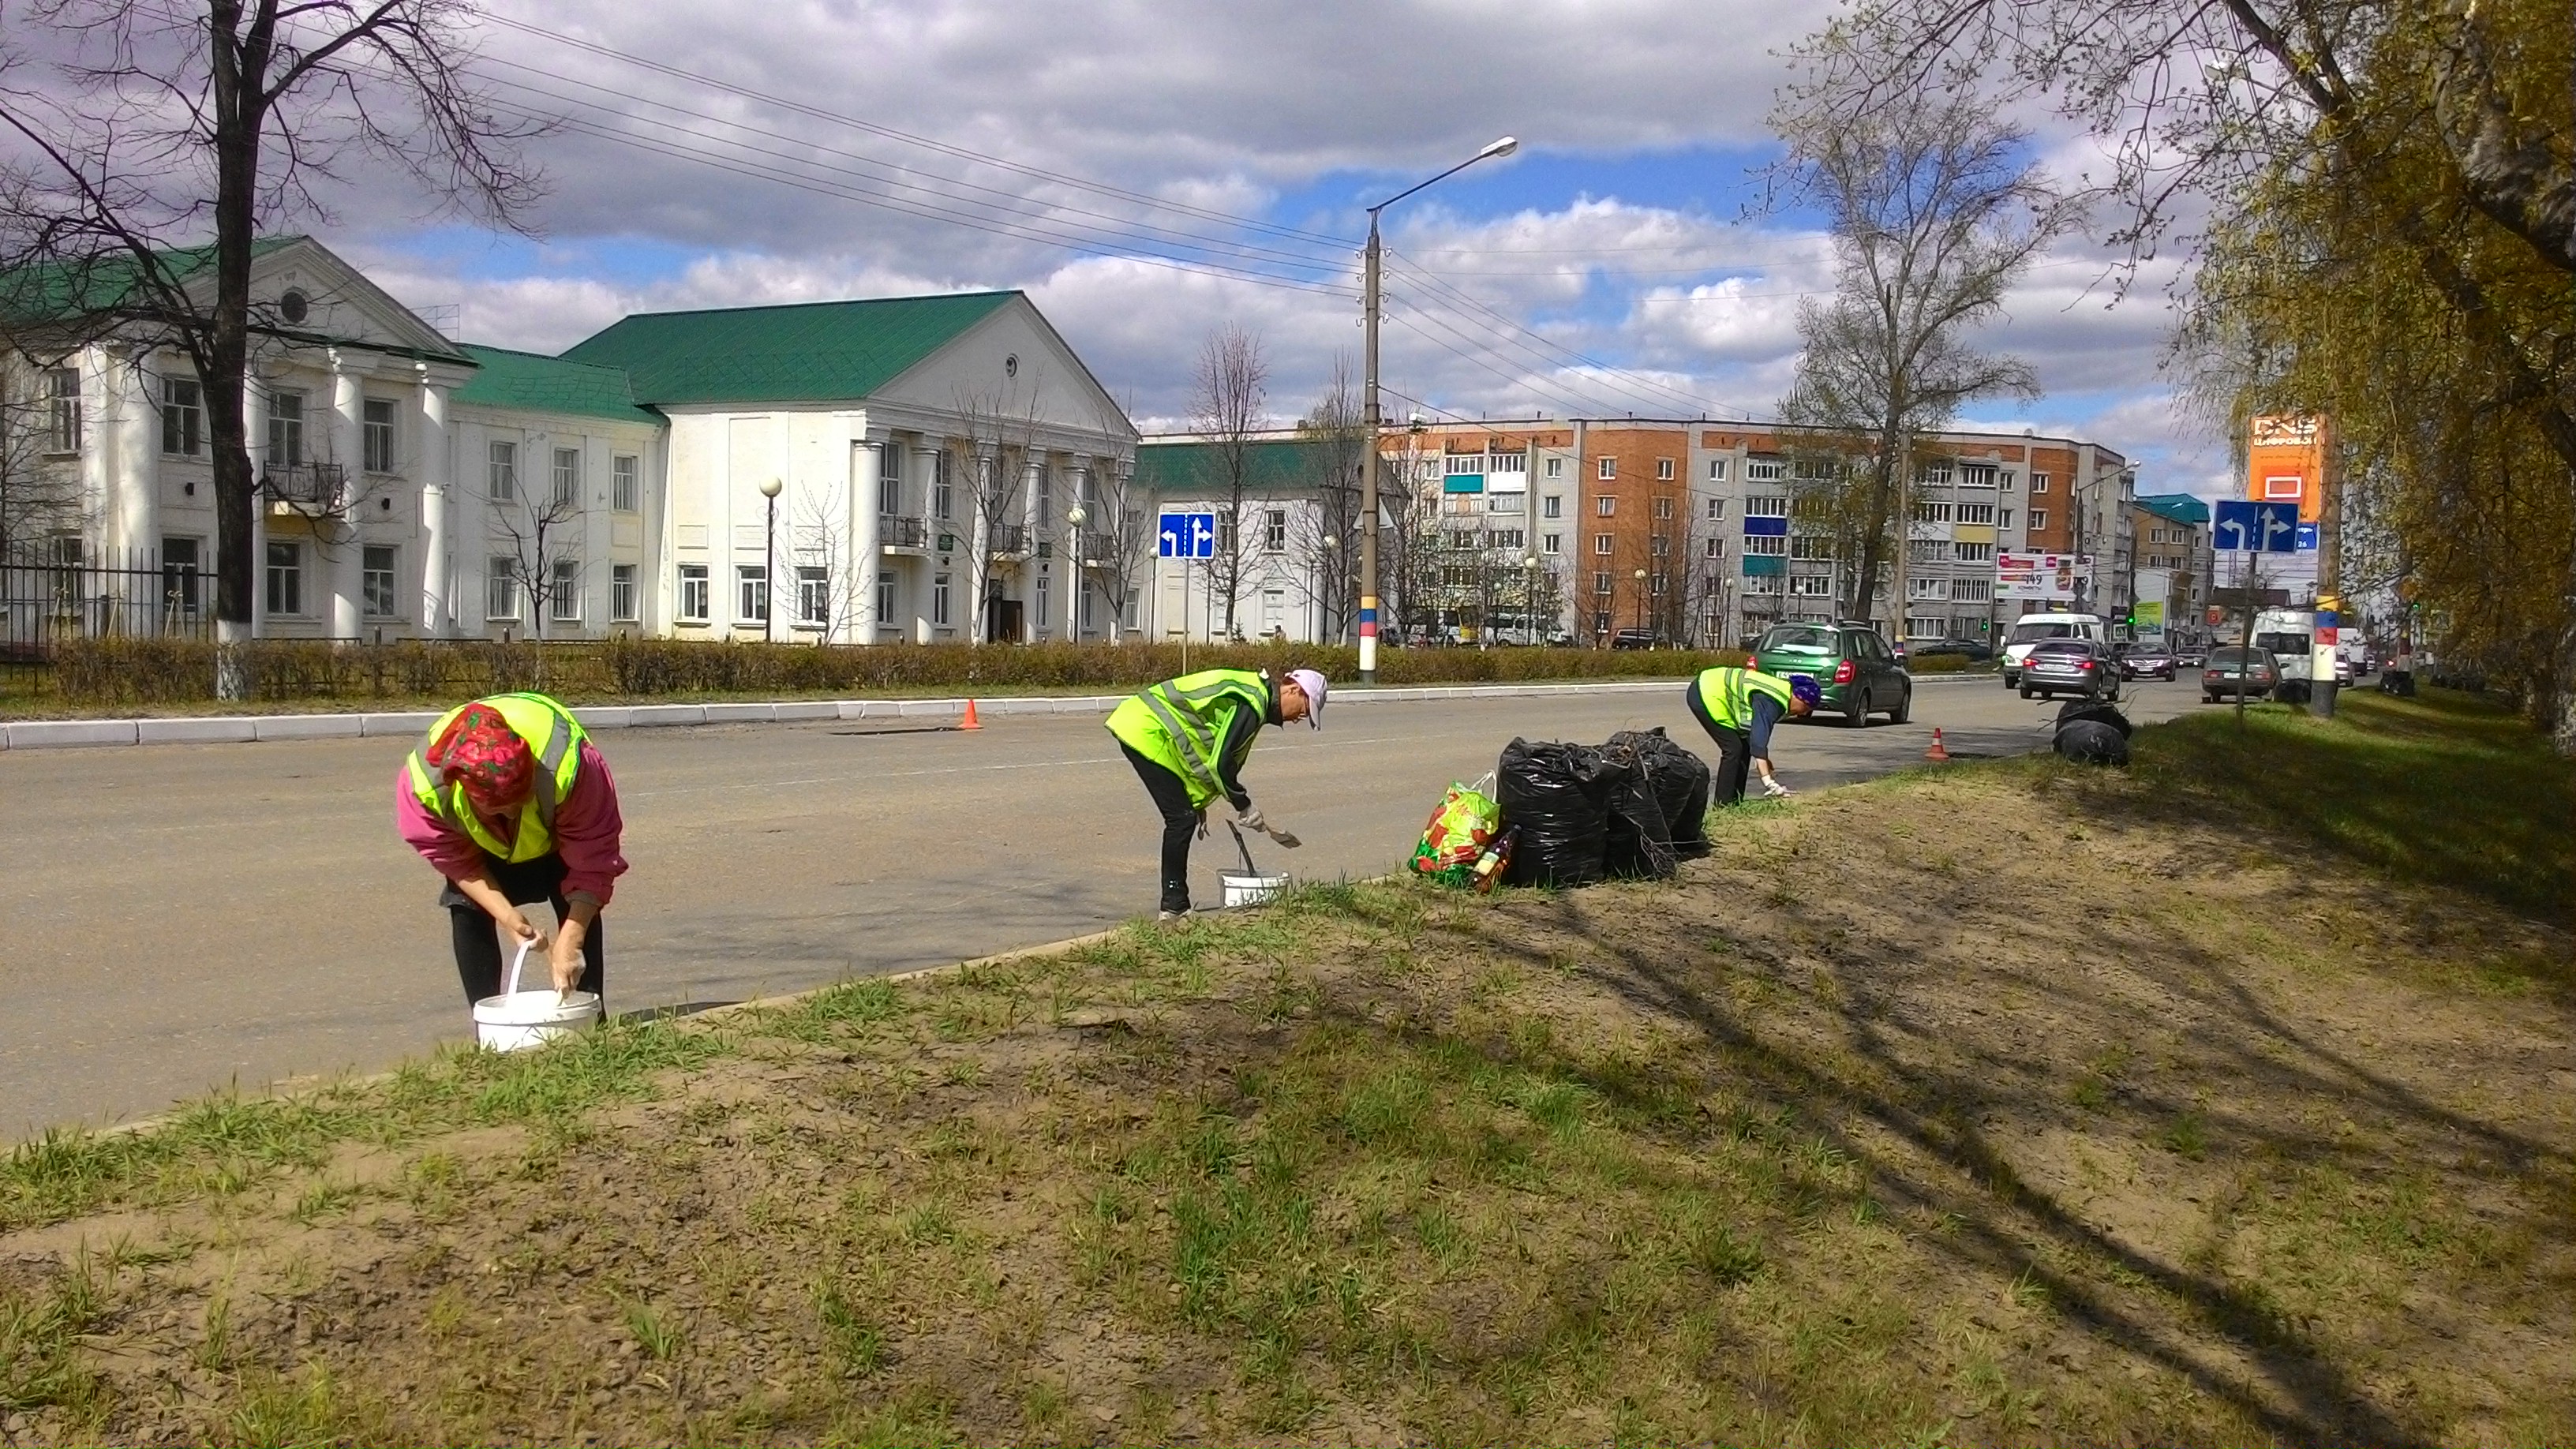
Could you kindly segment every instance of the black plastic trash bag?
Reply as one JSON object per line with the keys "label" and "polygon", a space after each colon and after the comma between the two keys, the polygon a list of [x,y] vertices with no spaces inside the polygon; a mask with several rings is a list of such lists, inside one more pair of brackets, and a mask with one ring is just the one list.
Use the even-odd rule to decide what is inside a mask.
{"label": "black plastic trash bag", "polygon": [[1695,753],[1669,738],[1662,726],[1645,732],[1623,731],[1610,737],[1609,748],[1631,747],[1647,771],[1675,854],[1682,859],[1694,859],[1708,854],[1711,848],[1705,832],[1711,783],[1711,768]]}
{"label": "black plastic trash bag", "polygon": [[2058,754],[2070,761],[2100,765],[2125,766],[2131,761],[2128,740],[2114,725],[2086,717],[2064,725],[2055,734],[2053,747]]}
{"label": "black plastic trash bag", "polygon": [[1634,744],[1614,742],[1602,752],[1608,769],[1607,816],[1604,843],[1604,870],[1608,875],[1624,878],[1661,879],[1675,873],[1678,863],[1649,767]]}
{"label": "black plastic trash bag", "polygon": [[2060,707],[2056,720],[2056,728],[2061,731],[2078,721],[2102,724],[2116,730],[2123,740],[2133,733],[2133,725],[2116,706],[2108,702],[2078,699],[2069,701]]}
{"label": "black plastic trash bag", "polygon": [[1502,752],[1496,770],[1502,829],[1519,831],[1505,881],[1513,885],[1581,886],[1603,878],[1612,773],[1597,748],[1556,742],[1531,743],[1516,737]]}

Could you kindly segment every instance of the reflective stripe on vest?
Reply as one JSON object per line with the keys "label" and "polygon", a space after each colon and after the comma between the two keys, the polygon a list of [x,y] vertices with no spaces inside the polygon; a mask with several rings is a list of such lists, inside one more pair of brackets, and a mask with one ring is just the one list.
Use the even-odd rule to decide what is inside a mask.
{"label": "reflective stripe on vest", "polygon": [[[1131,698],[1144,708],[1172,748],[1169,757],[1156,759],[1182,777],[1196,803],[1202,803],[1222,792],[1219,755],[1225,731],[1215,717],[1223,702],[1231,698],[1266,721],[1271,696],[1268,683],[1257,672],[1240,670],[1211,670],[1184,676],[1154,686]],[[1137,745],[1150,759],[1158,753],[1146,745]],[[1119,734],[1113,714],[1112,733]]]}
{"label": "reflective stripe on vest", "polygon": [[538,763],[529,800],[523,805],[513,838],[505,844],[486,826],[458,784],[441,784],[426,757],[438,738],[467,706],[458,706],[433,723],[421,747],[407,761],[414,796],[428,813],[472,839],[481,849],[512,864],[538,859],[553,852],[553,821],[561,799],[569,792],[579,771],[579,746],[587,734],[564,706],[541,693],[519,692],[472,701],[493,707],[528,746]]}
{"label": "reflective stripe on vest", "polygon": [[1752,722],[1751,700],[1756,692],[1772,697],[1786,717],[1794,696],[1787,682],[1756,670],[1721,667],[1704,671],[1698,678],[1697,685],[1702,703],[1720,726],[1749,732]]}

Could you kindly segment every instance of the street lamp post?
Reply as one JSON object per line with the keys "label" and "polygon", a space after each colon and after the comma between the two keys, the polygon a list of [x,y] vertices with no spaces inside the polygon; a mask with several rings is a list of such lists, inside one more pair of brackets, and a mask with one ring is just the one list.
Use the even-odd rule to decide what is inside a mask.
{"label": "street lamp post", "polygon": [[765,500],[765,550],[762,621],[764,628],[764,642],[774,642],[774,620],[776,611],[777,581],[775,570],[775,510],[777,500],[783,490],[783,479],[774,477],[761,483],[758,488]]}
{"label": "street lamp post", "polygon": [[1539,643],[1536,628],[1537,621],[1538,581],[1539,557],[1532,552],[1525,555],[1524,561],[1527,578],[1524,597],[1525,643],[1533,648]]}
{"label": "street lamp post", "polygon": [[[1331,597],[1339,596],[1337,588],[1329,589],[1318,585],[1314,593],[1320,607],[1312,642],[1325,643],[1326,626],[1328,622],[1329,608],[1323,601]],[[1341,542],[1336,534],[1328,533],[1323,537],[1323,559],[1339,560],[1338,548]],[[1338,642],[1338,631],[1332,631],[1335,635],[1333,642]]]}
{"label": "street lamp post", "polygon": [[1364,256],[1365,373],[1364,394],[1364,424],[1366,439],[1362,463],[1362,519],[1358,629],[1360,683],[1375,683],[1378,628],[1379,434],[1382,418],[1379,394],[1379,338],[1382,248],[1379,217],[1386,208],[1480,161],[1507,156],[1517,149],[1517,139],[1505,136],[1488,144],[1472,157],[1368,209],[1369,229]]}
{"label": "street lamp post", "polygon": [[1638,629],[1642,634],[1645,630],[1646,586],[1648,575],[1645,569],[1637,568],[1632,575],[1636,585]]}

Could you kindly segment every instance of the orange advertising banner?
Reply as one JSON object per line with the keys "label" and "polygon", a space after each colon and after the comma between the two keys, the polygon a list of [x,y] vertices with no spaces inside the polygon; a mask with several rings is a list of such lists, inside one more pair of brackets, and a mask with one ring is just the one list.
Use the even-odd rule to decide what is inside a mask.
{"label": "orange advertising banner", "polygon": [[2325,418],[2310,416],[2268,416],[2249,420],[2247,498],[2256,501],[2297,501],[2302,522],[2316,522],[2321,516],[2329,454],[2329,432]]}

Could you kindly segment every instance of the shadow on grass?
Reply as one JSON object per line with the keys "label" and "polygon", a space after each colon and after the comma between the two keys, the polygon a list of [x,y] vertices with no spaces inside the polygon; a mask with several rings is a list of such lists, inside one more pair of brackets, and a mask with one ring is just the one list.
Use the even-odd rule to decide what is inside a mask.
{"label": "shadow on grass", "polygon": [[2564,928],[2576,917],[2576,768],[2553,755],[2544,739],[2511,714],[2464,695],[2430,690],[2413,701],[2347,693],[2334,720],[2318,720],[2276,705],[2250,709],[2240,732],[2231,712],[2194,715],[2140,732],[2132,810],[2150,819],[2242,829],[2271,838],[2291,862],[2313,852],[2339,856],[2411,882],[2476,896],[2532,920]]}

